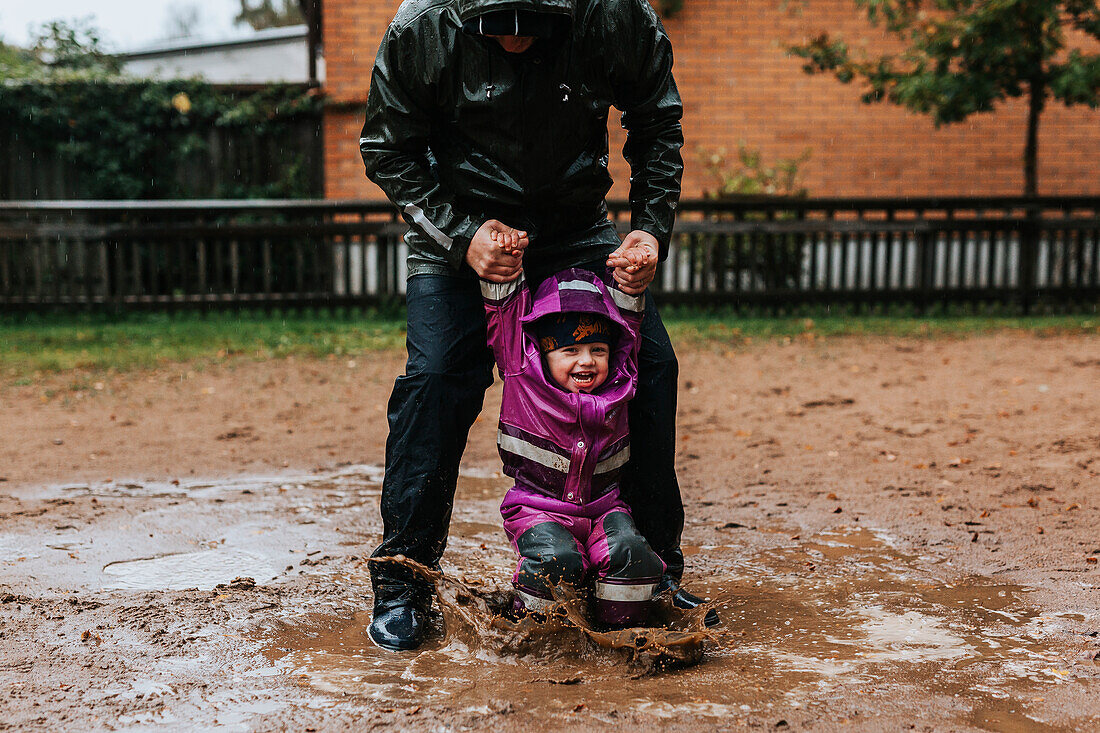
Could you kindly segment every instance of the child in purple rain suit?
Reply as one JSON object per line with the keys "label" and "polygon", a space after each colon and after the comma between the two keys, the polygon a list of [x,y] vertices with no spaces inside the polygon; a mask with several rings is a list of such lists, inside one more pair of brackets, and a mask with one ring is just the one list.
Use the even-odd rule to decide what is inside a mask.
{"label": "child in purple rain suit", "polygon": [[523,277],[507,283],[480,282],[487,315],[488,338],[504,383],[498,438],[505,473],[516,481],[501,505],[505,531],[520,557],[513,579],[518,605],[529,611],[541,611],[551,605],[553,585],[594,586],[596,621],[616,627],[644,624],[656,588],[665,566],[635,527],[628,507],[619,497],[619,472],[629,457],[628,403],[635,393],[644,296],[630,296],[587,270],[569,269],[544,280],[533,297]]}

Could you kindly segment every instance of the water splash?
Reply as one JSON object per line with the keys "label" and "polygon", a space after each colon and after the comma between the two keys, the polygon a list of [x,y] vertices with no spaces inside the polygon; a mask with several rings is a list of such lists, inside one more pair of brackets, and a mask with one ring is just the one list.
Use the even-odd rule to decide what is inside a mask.
{"label": "water splash", "polygon": [[432,583],[441,612],[446,636],[459,639],[470,648],[488,649],[499,655],[521,656],[534,655],[544,659],[571,656],[582,658],[596,650],[603,650],[627,663],[636,675],[699,664],[703,657],[704,643],[714,636],[704,628],[705,607],[681,612],[666,599],[658,597],[653,614],[655,626],[612,630],[598,630],[590,622],[585,611],[587,601],[566,587],[554,588],[555,603],[542,620],[530,615],[516,619],[507,614],[513,599],[508,591],[478,589],[402,556],[375,559],[371,562],[387,562],[401,565]]}

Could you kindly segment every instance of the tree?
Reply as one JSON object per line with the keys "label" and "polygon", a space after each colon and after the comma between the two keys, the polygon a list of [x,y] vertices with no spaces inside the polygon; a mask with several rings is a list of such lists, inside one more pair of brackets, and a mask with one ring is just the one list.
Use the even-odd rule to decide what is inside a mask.
{"label": "tree", "polygon": [[788,51],[807,60],[802,68],[808,73],[831,73],[844,84],[859,78],[866,86],[861,100],[866,103],[886,101],[931,116],[936,126],[962,121],[974,114],[989,111],[1008,98],[1028,97],[1028,115],[1024,162],[1025,195],[1036,196],[1038,191],[1037,169],[1039,120],[1048,100],[1056,100],[1068,106],[1083,104],[1096,109],[1100,90],[1100,54],[1095,52],[1100,36],[1100,11],[1095,0],[854,0],[874,25],[879,25],[900,41],[901,51],[871,58],[864,52],[857,57],[844,41],[825,32]]}
{"label": "tree", "polygon": [[234,20],[238,25],[247,24],[256,31],[276,27],[282,27],[301,24],[305,22],[298,0],[239,0],[241,10]]}
{"label": "tree", "polygon": [[5,79],[22,78],[34,71],[39,65],[33,54],[28,50],[15,46],[8,45],[0,41],[0,77]]}
{"label": "tree", "polygon": [[191,38],[197,35],[198,30],[202,25],[202,13],[198,4],[192,3],[175,2],[169,7],[164,27],[166,38],[172,40]]}
{"label": "tree", "polygon": [[119,72],[120,66],[116,58],[106,50],[105,43],[100,31],[92,24],[90,19],[79,19],[74,21],[56,20],[43,24],[33,33],[31,54],[52,72],[82,72],[88,74],[114,75]]}

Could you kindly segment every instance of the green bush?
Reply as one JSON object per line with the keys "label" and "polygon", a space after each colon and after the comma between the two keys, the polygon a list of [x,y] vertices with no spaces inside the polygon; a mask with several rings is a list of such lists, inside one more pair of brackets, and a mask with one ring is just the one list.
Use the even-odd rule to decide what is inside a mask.
{"label": "green bush", "polygon": [[[177,174],[189,161],[207,152],[212,131],[222,130],[257,139],[276,138],[287,122],[303,115],[319,115],[321,99],[297,86],[272,86],[248,94],[225,90],[197,80],[166,81],[88,78],[75,75],[64,78],[11,81],[0,86],[0,125],[40,155],[59,157],[81,182],[82,194],[93,198],[144,199],[187,197],[190,193]],[[301,154],[288,151],[286,160],[277,161],[281,173],[252,195],[294,197],[308,194],[308,176],[303,176]],[[217,196],[250,194],[238,186],[233,190],[215,191]]]}
{"label": "green bush", "polygon": [[[82,197],[117,199],[175,198],[195,196],[196,178],[225,179],[212,189],[205,187],[197,194],[218,197],[299,197],[311,194],[305,155],[293,121],[319,117],[323,101],[318,91],[297,85],[272,85],[249,91],[215,86],[198,79],[164,81],[133,78],[121,74],[116,58],[105,51],[99,33],[91,24],[56,21],[40,27],[29,50],[0,44],[0,144],[10,141],[42,161],[59,160],[69,179],[78,181]],[[233,158],[222,151],[213,156],[212,143],[235,149]],[[239,157],[250,158],[251,166],[240,165]]]}

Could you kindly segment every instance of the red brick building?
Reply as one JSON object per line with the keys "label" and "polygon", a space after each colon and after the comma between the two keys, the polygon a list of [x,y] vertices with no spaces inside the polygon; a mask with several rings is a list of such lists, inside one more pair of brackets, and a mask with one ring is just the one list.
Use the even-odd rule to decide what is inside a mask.
{"label": "red brick building", "polygon": [[[801,59],[786,55],[786,47],[824,29],[840,33],[850,41],[879,39],[881,31],[869,25],[852,0],[685,0],[682,11],[664,23],[674,43],[676,76],[684,102],[685,162],[684,196],[693,198],[714,185],[700,161],[700,151],[724,146],[734,150],[740,140],[762,151],[766,163],[797,156],[808,147],[812,155],[802,168],[810,195],[1017,195],[1023,192],[1022,154],[1025,136],[1026,103],[1020,99],[956,125],[935,129],[929,119],[887,104],[862,105],[856,85],[842,85],[830,76],[809,76],[801,71]],[[326,195],[331,198],[380,198],[382,193],[364,177],[357,142],[373,61],[380,39],[400,0],[325,0],[323,33],[327,71],[326,90],[332,101],[325,120]],[[1100,194],[1100,111],[1051,104],[1043,115],[1040,133],[1040,194]],[[622,134],[612,113],[612,171],[617,183],[610,196],[625,197],[626,167],[621,157]]]}

